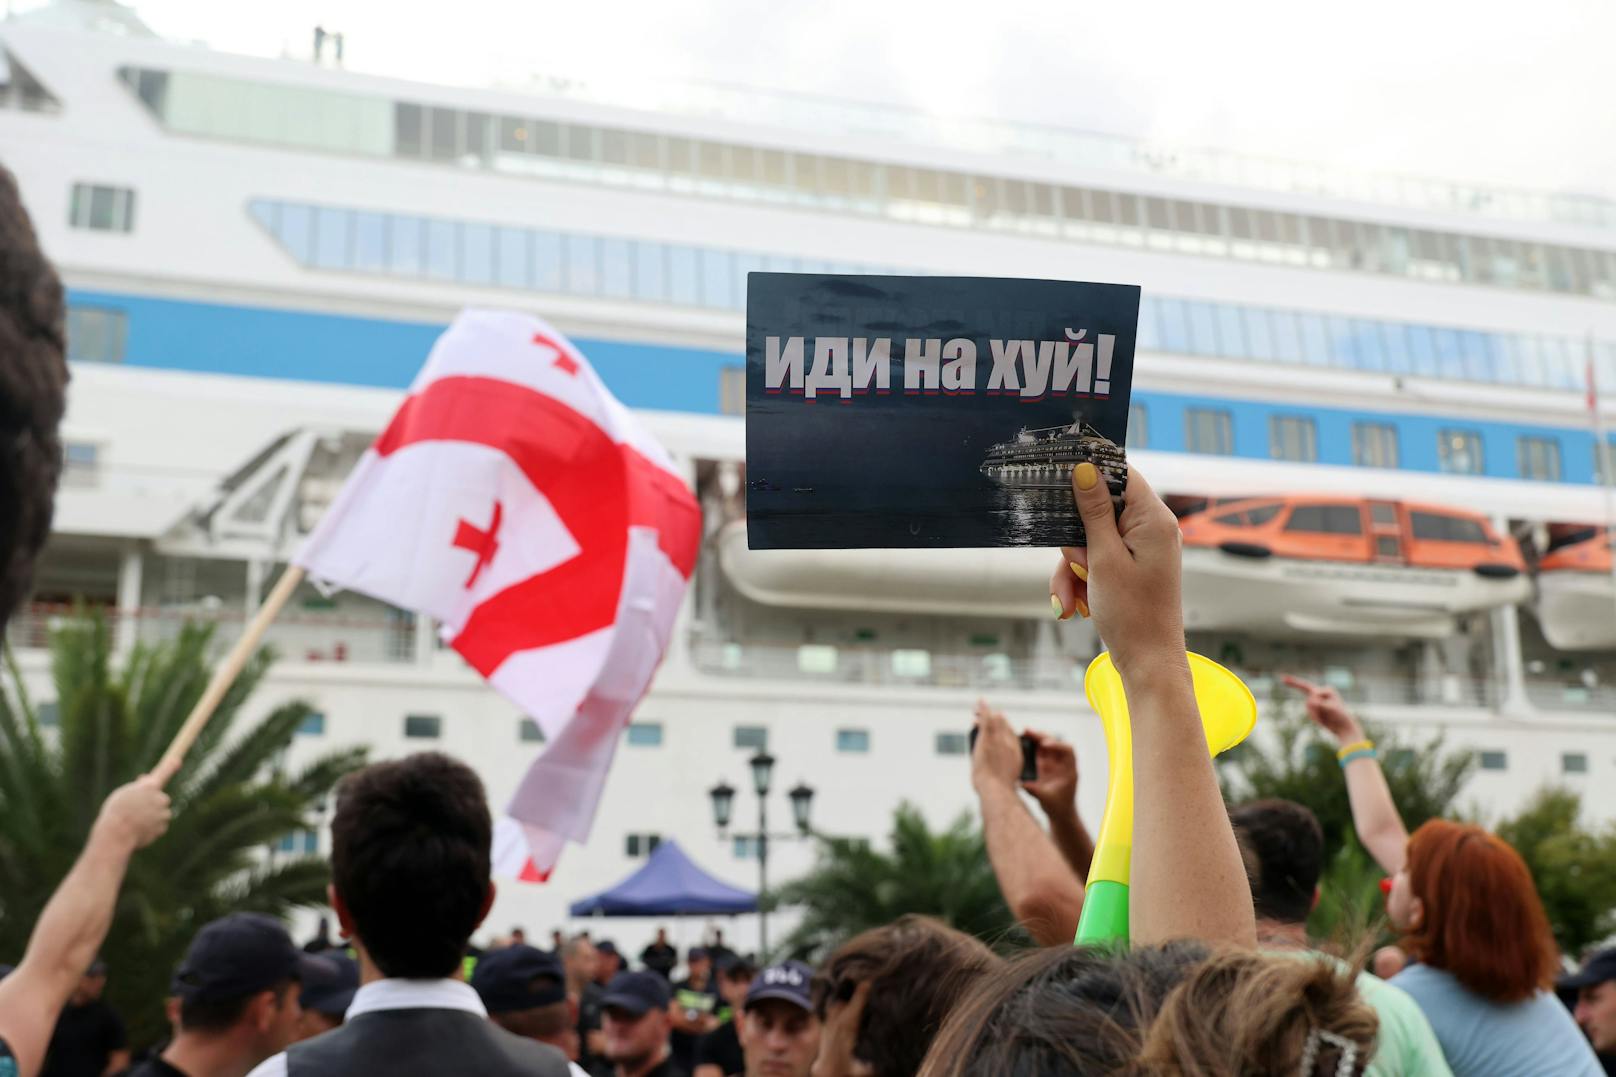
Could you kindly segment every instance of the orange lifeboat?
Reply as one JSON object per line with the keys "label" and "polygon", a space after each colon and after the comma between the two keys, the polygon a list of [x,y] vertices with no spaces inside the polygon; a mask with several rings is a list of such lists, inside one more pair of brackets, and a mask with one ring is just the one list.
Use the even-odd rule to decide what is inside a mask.
{"label": "orange lifeboat", "polygon": [[1538,595],[1535,611],[1547,642],[1559,650],[1602,649],[1616,647],[1616,578],[1612,574],[1616,533],[1596,526],[1555,526],[1550,529],[1550,546],[1539,562]]}
{"label": "orange lifeboat", "polygon": [[1252,498],[1213,505],[1180,518],[1184,541],[1184,593],[1187,629],[1291,635],[1300,632],[1328,635],[1439,638],[1453,633],[1459,615],[1525,601],[1531,589],[1520,550],[1512,538],[1498,535],[1483,515],[1446,506],[1332,495],[1293,495]]}

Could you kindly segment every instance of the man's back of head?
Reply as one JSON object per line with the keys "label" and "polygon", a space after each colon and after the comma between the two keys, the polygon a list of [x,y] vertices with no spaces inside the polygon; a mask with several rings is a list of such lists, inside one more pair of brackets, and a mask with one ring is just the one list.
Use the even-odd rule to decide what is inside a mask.
{"label": "man's back of head", "polygon": [[423,753],[370,766],[347,778],[339,789],[333,825],[332,878],[340,917],[372,964],[386,977],[417,979],[448,978],[459,968],[470,936],[485,916],[493,896],[490,874],[491,820],[482,783],[466,765],[438,753]]}
{"label": "man's back of head", "polygon": [[1324,843],[1321,825],[1312,811],[1299,803],[1281,799],[1264,799],[1243,804],[1230,811],[1231,821],[1246,867],[1257,918],[1289,925],[1304,924],[1312,910],[1323,865]]}
{"label": "man's back of head", "polygon": [[64,410],[67,378],[64,291],[55,271],[45,259],[11,173],[0,166],[0,444],[6,448],[0,455],[0,524],[0,628],[29,589],[35,559],[50,530],[54,495],[63,462],[58,429]]}

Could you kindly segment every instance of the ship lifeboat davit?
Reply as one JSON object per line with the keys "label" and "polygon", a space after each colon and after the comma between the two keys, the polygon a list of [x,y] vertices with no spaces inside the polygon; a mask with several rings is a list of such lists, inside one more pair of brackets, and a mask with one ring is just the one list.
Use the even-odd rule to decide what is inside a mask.
{"label": "ship lifeboat davit", "polygon": [[1553,538],[1548,551],[1539,562],[1538,595],[1535,611],[1546,640],[1554,647],[1565,651],[1616,648],[1616,577],[1612,576],[1613,546],[1616,534],[1605,528],[1572,528]]}
{"label": "ship lifeboat davit", "polygon": [[1217,505],[1183,516],[1185,626],[1192,630],[1242,631],[1255,634],[1440,638],[1455,632],[1457,616],[1526,601],[1531,588],[1520,551],[1512,538],[1498,535],[1482,515],[1444,506],[1332,496],[1295,495],[1249,499]]}
{"label": "ship lifeboat davit", "polygon": [[1058,555],[1048,548],[789,550],[749,550],[744,520],[727,524],[718,534],[719,561],[724,574],[744,597],[769,606],[966,616],[1050,618],[1048,581]]}

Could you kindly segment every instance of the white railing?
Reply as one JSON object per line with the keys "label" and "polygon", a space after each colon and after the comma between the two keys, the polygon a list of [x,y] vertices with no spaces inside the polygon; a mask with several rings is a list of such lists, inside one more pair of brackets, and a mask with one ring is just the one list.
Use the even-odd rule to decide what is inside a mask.
{"label": "white railing", "polygon": [[[752,643],[697,636],[690,640],[691,663],[702,673],[735,678],[804,681],[831,684],[921,686],[983,690],[1080,690],[1088,659],[1068,656],[1013,656],[1002,653],[954,653],[898,648],[889,649],[808,644]],[[1338,686],[1349,702],[1371,705],[1410,705],[1491,706],[1499,696],[1492,680],[1465,677],[1434,680],[1391,674],[1355,675],[1350,682]],[[1272,674],[1236,669],[1262,704],[1278,697]],[[1287,671],[1326,680],[1321,671],[1299,668]]]}
{"label": "white railing", "polygon": [[[269,628],[264,640],[285,661],[316,663],[412,663],[415,659],[416,618],[404,613],[382,616],[344,611],[284,611]],[[247,617],[241,608],[197,608],[145,608],[128,612],[102,607],[99,611],[116,635],[136,643],[173,639],[187,622],[213,625],[217,636],[226,643],[239,636]],[[18,649],[38,649],[48,647],[52,630],[70,620],[76,611],[69,605],[34,604],[17,611],[7,627],[7,639]]]}

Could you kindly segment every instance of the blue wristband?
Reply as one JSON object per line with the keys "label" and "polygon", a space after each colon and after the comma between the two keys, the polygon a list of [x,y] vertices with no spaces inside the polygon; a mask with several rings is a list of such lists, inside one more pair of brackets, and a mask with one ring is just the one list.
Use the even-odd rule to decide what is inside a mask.
{"label": "blue wristband", "polygon": [[1365,748],[1350,753],[1343,757],[1339,761],[1341,766],[1344,770],[1352,761],[1362,758],[1376,759],[1378,756],[1377,751],[1373,748]]}

